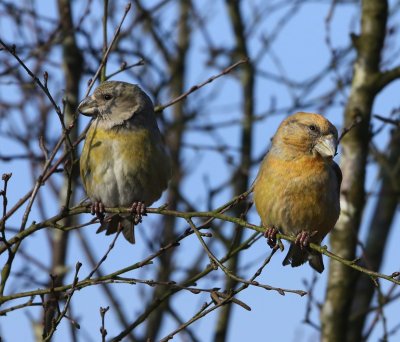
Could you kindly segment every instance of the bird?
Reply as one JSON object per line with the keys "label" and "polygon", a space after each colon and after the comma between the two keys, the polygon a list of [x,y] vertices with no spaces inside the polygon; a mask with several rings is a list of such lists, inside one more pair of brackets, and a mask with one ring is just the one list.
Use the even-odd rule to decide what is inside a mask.
{"label": "bird", "polygon": [[[153,103],[147,94],[137,85],[119,81],[105,81],[98,86],[91,95],[82,100],[77,108],[81,114],[93,117],[87,132],[80,159],[80,174],[85,191],[91,201],[91,213],[99,218],[101,225],[97,233],[105,230],[107,235],[121,231],[128,242],[135,243],[134,226],[142,221],[142,216],[146,215],[146,208],[160,198],[163,192],[167,187],[172,174],[171,167],[171,160],[166,148],[156,120]],[[131,214],[120,214],[105,216],[105,207],[131,207]]]}
{"label": "bird", "polygon": [[254,183],[254,202],[262,223],[266,230],[264,234],[270,247],[276,247],[276,234],[280,232],[295,237],[295,242],[291,244],[288,252],[283,262],[284,266],[289,264],[293,267],[299,266],[308,261],[311,267],[321,274],[325,270],[321,254],[309,248],[309,243],[321,244],[322,240],[334,227],[340,215],[340,188],[342,180],[342,174],[340,168],[333,159],[337,152],[338,140],[338,133],[336,127],[322,115],[314,113],[298,112],[284,119],[273,136],[271,146],[263,160]]}

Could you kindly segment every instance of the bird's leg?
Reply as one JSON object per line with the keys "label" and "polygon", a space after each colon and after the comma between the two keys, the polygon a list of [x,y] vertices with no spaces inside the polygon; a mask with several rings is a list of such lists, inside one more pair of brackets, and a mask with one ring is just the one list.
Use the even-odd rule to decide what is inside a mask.
{"label": "bird's leg", "polygon": [[269,248],[274,248],[276,245],[277,241],[276,236],[278,232],[278,231],[275,227],[271,226],[273,227],[267,227],[264,233],[264,237],[267,238],[267,244],[271,247]]}
{"label": "bird's leg", "polygon": [[304,230],[297,234],[295,241],[295,244],[299,246],[302,249],[306,247],[308,247],[310,238],[311,237],[310,232]]}
{"label": "bird's leg", "polygon": [[92,203],[91,208],[91,214],[96,216],[102,224],[105,216],[104,211],[104,204],[100,201],[96,201]]}
{"label": "bird's leg", "polygon": [[134,201],[131,207],[131,213],[134,218],[134,224],[136,225],[141,222],[142,222],[142,216],[146,216],[146,207],[144,202],[138,201]]}

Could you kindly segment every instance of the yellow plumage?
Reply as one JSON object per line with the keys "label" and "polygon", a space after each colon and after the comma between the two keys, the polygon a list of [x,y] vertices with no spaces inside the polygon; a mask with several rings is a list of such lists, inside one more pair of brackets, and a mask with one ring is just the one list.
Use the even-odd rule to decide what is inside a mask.
{"label": "yellow plumage", "polygon": [[[170,166],[168,156],[152,140],[150,131],[144,129],[129,131],[111,131],[99,128],[93,123],[87,134],[86,142],[82,151],[81,162],[81,176],[87,193],[99,199],[103,198],[103,205],[110,207],[131,205],[134,197],[150,205],[159,198],[166,187],[170,176]],[[117,189],[122,187],[127,189],[133,195],[123,196],[100,196],[105,191],[99,188],[112,189],[116,184],[106,183],[109,179],[104,176],[109,171],[118,173],[114,181],[118,184],[123,183],[114,190],[123,193],[125,189]],[[120,170],[116,170],[116,163],[121,163]]]}
{"label": "yellow plumage", "polygon": [[[80,161],[80,172],[85,190],[93,203],[100,203],[106,207],[127,207],[139,202],[146,206],[150,205],[159,198],[166,187],[171,176],[170,159],[164,148],[154,115],[152,103],[145,93],[137,86],[122,82],[106,82],[97,88],[92,96],[86,99],[80,104],[79,109],[83,114],[96,116],[88,130]],[[123,227],[123,232],[128,241],[134,243],[133,226],[133,219],[127,215],[118,215],[107,221],[100,227],[99,231],[107,230],[107,234],[116,232],[120,223]]]}

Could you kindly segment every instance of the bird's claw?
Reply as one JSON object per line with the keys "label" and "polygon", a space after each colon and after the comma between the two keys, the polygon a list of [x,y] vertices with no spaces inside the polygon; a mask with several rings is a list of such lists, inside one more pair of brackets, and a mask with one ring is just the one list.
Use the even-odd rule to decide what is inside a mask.
{"label": "bird's claw", "polygon": [[305,231],[302,231],[298,234],[297,235],[295,240],[295,244],[299,246],[302,249],[308,247],[309,245],[310,236],[311,236],[309,232]]}
{"label": "bird's claw", "polygon": [[105,216],[104,212],[105,210],[104,204],[100,201],[96,201],[92,203],[91,208],[91,214],[96,216],[102,224]]}
{"label": "bird's claw", "polygon": [[277,243],[277,239],[276,236],[278,232],[278,230],[274,227],[267,227],[264,233],[264,237],[267,238],[267,244],[271,247],[269,248],[273,248],[275,247]]}
{"label": "bird's claw", "polygon": [[131,213],[134,219],[134,224],[136,225],[142,222],[142,216],[146,216],[146,207],[144,202],[138,201],[134,201],[131,207]]}

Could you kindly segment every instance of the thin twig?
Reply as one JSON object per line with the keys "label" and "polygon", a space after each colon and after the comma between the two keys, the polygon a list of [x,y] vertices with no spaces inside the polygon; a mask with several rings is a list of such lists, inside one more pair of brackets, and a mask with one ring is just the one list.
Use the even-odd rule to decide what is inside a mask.
{"label": "thin twig", "polygon": [[197,228],[194,224],[191,219],[186,219],[186,220],[190,226],[194,231],[200,242],[209,257],[211,262],[218,266],[226,275],[228,277],[236,281],[237,282],[245,284],[263,288],[267,290],[272,290],[276,291],[280,294],[285,296],[285,293],[293,293],[298,294],[303,297],[306,293],[306,292],[298,290],[287,289],[277,288],[267,285],[261,284],[257,282],[252,281],[248,281],[235,275],[220,262],[211,251],[206,244]]}
{"label": "thin twig", "polygon": [[17,305],[16,305],[0,311],[0,316],[5,316],[10,312],[18,310],[22,308],[34,306],[40,306],[44,305],[40,302],[34,302],[34,300],[35,296],[32,296],[27,302]]}
{"label": "thin twig", "polygon": [[106,76],[106,80],[110,79],[111,78],[124,71],[128,70],[137,66],[143,66],[145,63],[144,59],[142,59],[137,62],[129,65],[128,66],[125,62],[121,64],[120,69]]}
{"label": "thin twig", "polygon": [[9,252],[10,254],[11,252],[10,246],[6,238],[5,233],[5,216],[6,218],[8,200],[7,195],[7,190],[8,182],[12,176],[12,173],[5,173],[2,175],[2,179],[4,183],[3,190],[0,191],[0,196],[3,197],[3,211],[2,215],[3,219],[0,224],[1,241],[5,244],[5,246]]}
{"label": "thin twig", "polygon": [[99,76],[103,67],[105,64],[113,46],[118,36],[119,36],[122,25],[131,7],[131,3],[128,3],[125,8],[124,14],[123,15],[111,41],[106,51],[103,55],[102,59],[98,68],[95,74],[89,81],[88,87],[86,92],[85,94],[85,98],[89,94],[92,87]]}
{"label": "thin twig", "polygon": [[90,279],[96,272],[104,261],[106,260],[109,254],[115,245],[115,243],[118,238],[120,234],[121,230],[117,230],[119,231],[116,233],[114,238],[109,246],[109,247],[105,254],[104,255],[96,265],[94,268],[85,279],[86,280]]}
{"label": "thin twig", "polygon": [[[146,310],[127,328],[120,333],[118,335],[111,339],[111,341],[120,341],[139,325],[145,321],[150,314],[160,306],[163,302],[168,300],[168,298],[180,290],[176,289],[170,289],[165,291],[161,297],[157,298],[151,303],[147,306]],[[230,258],[233,257],[238,253],[243,250],[250,247],[253,244],[259,239],[261,235],[257,233],[254,233],[240,245],[232,251],[228,252],[224,257],[220,259],[222,263],[226,261]],[[183,284],[187,285],[195,283],[198,280],[202,278],[214,270],[213,266],[209,265],[206,269],[194,275],[189,276],[183,283]]]}
{"label": "thin twig", "polygon": [[45,336],[44,341],[45,342],[50,341],[58,326],[63,318],[66,317],[67,312],[71,302],[72,297],[74,293],[77,288],[76,286],[79,280],[78,275],[80,269],[82,265],[79,261],[76,265],[75,270],[74,279],[69,292],[66,296],[66,302],[65,302],[63,310],[59,313],[58,317],[53,321],[51,329],[47,336]]}
{"label": "thin twig", "polygon": [[246,59],[242,59],[228,67],[219,73],[209,78],[205,81],[197,85],[193,86],[186,92],[164,105],[156,106],[154,110],[157,112],[162,111],[166,108],[184,99],[192,93],[196,91],[204,86],[225,75],[229,73],[234,69],[240,65],[248,62],[248,61],[247,57]]}
{"label": "thin twig", "polygon": [[102,342],[104,342],[106,341],[107,331],[105,327],[105,315],[109,309],[109,306],[105,307],[107,308],[100,307],[101,322],[101,326],[100,331],[102,339]]}
{"label": "thin twig", "polygon": [[[221,213],[221,209],[225,209],[227,204],[213,211],[203,212],[182,212],[173,210],[169,210],[162,206],[158,208],[148,208],[147,213],[152,214],[165,215],[179,217],[185,219],[200,218],[217,219],[233,223],[242,227],[251,229],[255,231],[263,233],[266,228],[252,224],[242,219],[223,214]],[[351,268],[370,276],[371,280],[374,281],[378,278],[384,279],[396,284],[400,285],[400,280],[392,275],[387,275],[367,269],[361,266],[357,265],[357,260],[348,260],[329,252],[326,246],[321,246],[317,244],[311,243],[309,248],[325,255]],[[90,213],[90,206],[78,206],[74,208],[68,209],[52,218],[40,223],[36,223],[31,226],[28,231],[23,232],[8,240],[10,244],[16,243],[33,232],[49,226],[55,227],[57,221],[66,216],[71,215],[76,215],[84,213]],[[109,213],[130,214],[130,208],[105,208],[105,212]],[[282,234],[277,234],[277,238],[293,242],[295,241],[295,237]],[[242,198],[243,193],[228,202],[230,206]],[[5,246],[0,246],[0,253],[5,250]],[[62,230],[63,227],[56,227]],[[190,231],[186,234],[191,234]]]}
{"label": "thin twig", "polygon": [[[273,250],[270,255],[266,258],[261,266],[255,273],[251,278],[249,282],[243,284],[240,288],[236,290],[232,290],[228,293],[220,294],[212,297],[212,301],[204,304],[200,310],[190,319],[165,337],[160,342],[165,342],[173,338],[173,336],[183,330],[196,321],[203,317],[222,306],[227,304],[233,302],[242,306],[249,311],[250,308],[245,304],[237,300],[234,296],[246,289],[249,285],[249,283],[254,282],[256,278],[260,275],[265,267],[270,261],[276,250]],[[210,307],[214,302],[214,306]]]}
{"label": "thin twig", "polygon": [[381,121],[385,123],[388,123],[393,125],[397,127],[400,127],[400,120],[397,120],[385,117],[375,114],[376,115],[372,115],[376,118]]}
{"label": "thin twig", "polygon": [[[102,20],[103,36],[103,56],[106,54],[107,50],[107,45],[108,41],[107,34],[108,14],[108,5],[109,1],[107,0],[103,0],[103,16]],[[104,63],[101,69],[100,78],[100,82],[104,82],[106,79],[106,69],[107,59],[104,59]]]}
{"label": "thin twig", "polygon": [[356,116],[352,123],[349,127],[344,127],[338,139],[338,144],[342,140],[347,133],[348,133],[355,127],[361,123],[363,119],[361,115],[356,115]]}

